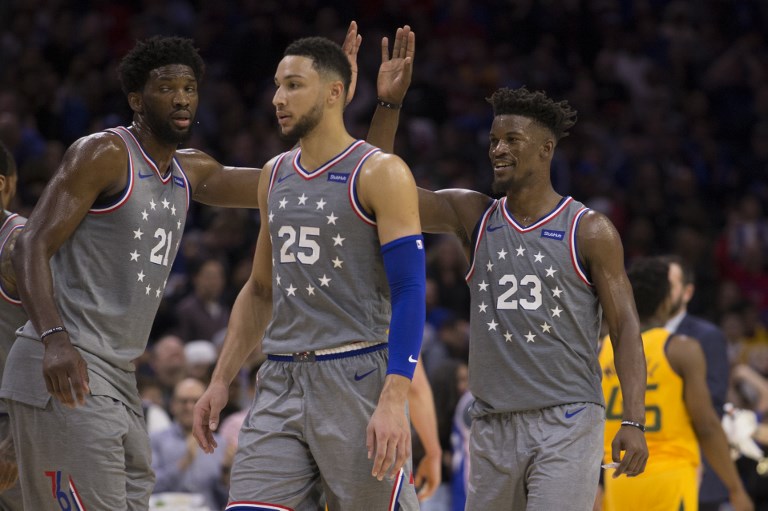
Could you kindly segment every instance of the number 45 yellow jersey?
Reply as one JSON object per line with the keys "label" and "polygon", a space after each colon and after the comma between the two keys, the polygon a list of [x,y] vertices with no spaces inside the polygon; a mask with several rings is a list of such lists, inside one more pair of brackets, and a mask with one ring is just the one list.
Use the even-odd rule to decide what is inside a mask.
{"label": "number 45 yellow jersey", "polygon": [[[646,421],[646,439],[649,452],[646,473],[667,470],[675,467],[690,466],[697,467],[700,462],[699,447],[684,400],[683,393],[684,381],[671,367],[666,356],[665,347],[671,335],[665,328],[655,328],[645,331],[642,336],[647,366],[647,385],[645,397]],[[604,462],[611,462],[611,442],[621,426],[623,407],[623,401],[619,383],[614,364],[614,354],[610,340],[607,336],[603,341],[599,357],[602,373],[602,387],[606,403],[606,419],[604,447]]]}

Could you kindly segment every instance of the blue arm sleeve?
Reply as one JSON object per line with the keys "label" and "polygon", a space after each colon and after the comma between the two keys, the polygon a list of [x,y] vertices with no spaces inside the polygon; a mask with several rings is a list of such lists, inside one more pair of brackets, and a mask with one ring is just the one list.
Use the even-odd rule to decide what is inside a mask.
{"label": "blue arm sleeve", "polygon": [[388,342],[389,356],[387,374],[397,374],[412,379],[422,343],[425,321],[425,253],[422,235],[413,235],[394,240],[382,246],[381,250],[386,274],[390,288],[392,312]]}

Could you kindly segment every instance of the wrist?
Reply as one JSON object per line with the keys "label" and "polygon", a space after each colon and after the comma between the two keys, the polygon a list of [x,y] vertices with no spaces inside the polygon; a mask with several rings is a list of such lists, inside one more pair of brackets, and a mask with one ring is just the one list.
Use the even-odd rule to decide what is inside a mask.
{"label": "wrist", "polygon": [[42,343],[46,346],[51,338],[66,337],[67,331],[64,326],[59,325],[47,329],[43,331],[40,335],[40,339]]}
{"label": "wrist", "polygon": [[624,427],[633,427],[638,429],[644,433],[645,431],[645,425],[641,423],[636,421],[626,420],[622,420],[621,422],[621,426]]}
{"label": "wrist", "polygon": [[397,102],[389,101],[386,99],[381,97],[377,97],[377,106],[392,110],[400,110],[402,107],[402,102]]}

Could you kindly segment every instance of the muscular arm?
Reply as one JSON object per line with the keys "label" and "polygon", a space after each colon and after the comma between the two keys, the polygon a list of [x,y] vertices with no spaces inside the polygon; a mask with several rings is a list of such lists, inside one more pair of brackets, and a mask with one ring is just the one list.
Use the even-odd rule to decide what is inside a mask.
{"label": "muscular arm", "polygon": [[[269,223],[267,208],[261,208],[260,212],[261,226],[258,237],[251,275],[239,294],[232,309],[222,350],[213,373],[208,389],[195,406],[193,429],[193,434],[203,450],[210,453],[217,445],[212,434],[218,428],[220,411],[226,405],[229,385],[248,356],[260,343],[272,315],[272,265],[271,244],[268,227]],[[259,199],[266,205],[270,170],[273,162],[269,162],[259,182]]]}
{"label": "muscular arm", "polygon": [[[646,366],[637,313],[631,287],[625,271],[623,249],[619,235],[609,220],[603,215],[591,210],[582,217],[577,234],[577,241],[580,254],[594,285],[607,322],[615,357],[615,365],[624,401],[623,419],[644,424],[645,420],[645,408]],[[636,475],[643,472],[648,453],[644,437],[640,429],[629,426],[621,428],[613,442],[613,459],[618,462],[620,450],[626,451],[619,467],[614,474],[615,478],[620,474]]]}
{"label": "muscular arm", "polygon": [[3,288],[10,294],[15,296],[18,292],[17,289],[16,274],[13,268],[11,259],[14,251],[17,239],[21,232],[21,225],[11,231],[0,254],[0,278]]}
{"label": "muscular arm", "polygon": [[[99,196],[111,196],[121,192],[127,183],[128,159],[126,150],[114,134],[100,133],[76,141],[67,151],[59,168],[45,189],[18,240],[12,258],[17,277],[19,295],[36,330],[40,333],[48,329],[62,325],[62,319],[54,298],[52,275],[49,260],[64,242],[70,238]],[[73,388],[80,403],[87,389],[87,376],[84,362],[71,345],[66,331],[46,337],[46,357],[43,361],[47,390],[68,406],[76,405],[70,392]]]}
{"label": "muscular arm", "polygon": [[176,151],[177,156],[190,182],[193,200],[212,206],[259,208],[258,193],[259,177],[262,169],[252,168],[226,167],[204,152],[193,149]]}
{"label": "muscular arm", "polygon": [[[674,336],[669,342],[667,348],[667,357],[671,366],[682,378],[684,382],[683,398],[702,451],[715,472],[728,489],[733,504],[747,499],[744,488],[736,468],[731,459],[727,439],[712,405],[706,382],[706,362],[703,351],[696,340],[685,336]],[[746,509],[738,506],[737,509]]]}

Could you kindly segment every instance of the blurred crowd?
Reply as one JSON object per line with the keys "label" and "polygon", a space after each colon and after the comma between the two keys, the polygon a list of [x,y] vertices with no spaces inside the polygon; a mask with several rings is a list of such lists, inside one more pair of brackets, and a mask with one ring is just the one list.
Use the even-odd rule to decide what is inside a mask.
{"label": "blurred crowd", "polygon": [[[379,41],[399,26],[409,23],[418,37],[413,82],[406,98],[395,148],[412,169],[419,185],[427,188],[466,187],[489,193],[492,175],[487,155],[491,109],[485,100],[496,88],[524,86],[570,102],[579,111],[579,123],[559,146],[552,172],[556,191],[571,195],[609,216],[622,235],[627,263],[640,256],[675,252],[695,269],[697,290],[689,311],[717,322],[727,335],[731,362],[744,364],[763,380],[734,382],[732,400],[766,417],[768,398],[758,390],[768,375],[768,74],[768,3],[758,0],[370,0],[363,2],[300,0],[6,0],[0,3],[0,139],[11,148],[19,166],[19,194],[11,209],[27,216],[69,144],[85,134],[132,121],[116,72],[116,64],[136,40],[161,33],[193,37],[207,64],[194,134],[187,146],[203,149],[226,164],[258,167],[288,146],[277,135],[272,104],[274,69],[287,42],[305,35],[323,35],[341,43],[350,19],[357,19],[363,39],[357,94],[345,113],[352,134],[364,138],[375,103],[375,78],[380,59]],[[193,396],[203,391],[187,378],[206,380],[222,341],[231,305],[249,273],[259,218],[254,211],[191,206],[185,236],[144,358],[139,363],[139,381],[155,432],[172,427],[185,432]],[[466,392],[469,294],[464,282],[465,262],[456,241],[428,235],[427,329],[422,356],[436,397],[447,483],[453,472],[451,433],[456,405]],[[228,414],[240,421],[261,355],[256,353],[233,388]],[[223,449],[209,501],[223,498],[229,451]]]}

